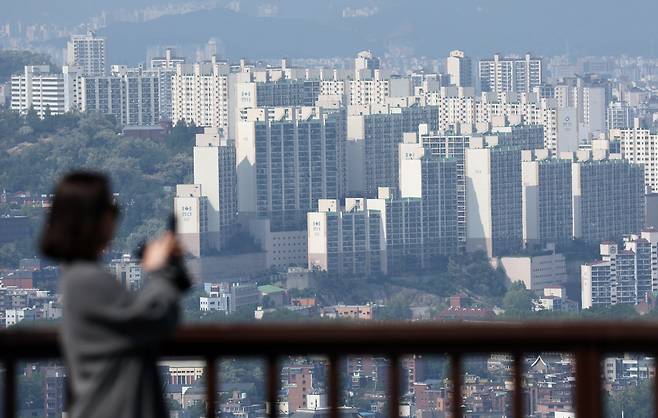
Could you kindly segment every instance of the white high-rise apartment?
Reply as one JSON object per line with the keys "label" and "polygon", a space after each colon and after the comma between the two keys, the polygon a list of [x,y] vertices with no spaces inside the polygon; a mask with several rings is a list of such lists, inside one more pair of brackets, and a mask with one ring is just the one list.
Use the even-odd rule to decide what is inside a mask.
{"label": "white high-rise apartment", "polygon": [[194,185],[200,185],[202,193],[207,199],[207,237],[206,242],[208,247],[217,251],[221,251],[232,236],[235,228],[237,208],[236,169],[235,160],[236,150],[234,141],[227,139],[220,128],[206,128],[203,134],[197,134],[194,150]]}
{"label": "white high-rise apartment", "polygon": [[378,57],[375,57],[371,50],[366,51],[362,51],[358,53],[355,59],[355,72],[354,76],[355,80],[359,80],[371,78],[374,74],[374,70],[380,70],[380,61]]}
{"label": "white high-rise apartment", "polygon": [[485,250],[489,257],[504,255],[520,249],[522,240],[521,149],[507,146],[497,146],[489,148],[475,148],[482,145],[471,143],[465,154],[466,204],[467,236],[466,245],[467,251]]}
{"label": "white high-rise apartment", "polygon": [[201,257],[207,251],[208,213],[208,198],[202,194],[201,185],[195,184],[179,184],[176,188],[176,194],[174,200],[174,210],[177,220],[177,228],[176,232],[185,250],[195,257]]}
{"label": "white high-rise apartment", "polygon": [[[353,192],[364,193],[371,198],[377,196],[379,187],[390,187],[395,190],[399,188],[398,184],[399,168],[398,144],[402,143],[404,133],[417,132],[420,124],[427,124],[430,130],[437,130],[439,112],[436,106],[415,106],[403,107],[381,106],[371,106],[351,109],[351,113],[348,117],[348,135],[350,147],[348,151],[348,177],[351,183],[349,190]],[[364,179],[358,184],[355,180]]]}
{"label": "white high-rise apartment", "polygon": [[399,144],[399,160],[400,198],[422,198],[422,248],[423,258],[421,264],[424,268],[439,256],[457,253],[458,242],[458,159],[438,155],[427,149],[419,142],[417,133],[405,133],[403,143]]}
{"label": "white high-rise apartment", "polygon": [[542,248],[548,243],[561,244],[568,243],[572,238],[572,199],[571,160],[550,158],[549,150],[537,150],[535,151],[523,151],[522,156],[522,196],[523,218],[523,240],[526,247]]}
{"label": "white high-rise apartment", "polygon": [[658,133],[653,133],[649,130],[637,127],[632,129],[627,129],[611,132],[612,137],[619,139],[623,158],[633,163],[643,165],[644,169],[644,182],[648,192],[653,193],[658,193]]}
{"label": "white high-rise apartment", "polygon": [[151,58],[151,69],[160,69],[175,70],[180,65],[185,64],[185,58],[176,56],[176,52],[174,48],[166,48],[164,56],[156,57]]}
{"label": "white high-rise apartment", "polygon": [[604,150],[593,150],[567,154],[560,157],[572,159],[572,175],[573,237],[591,243],[599,243],[606,240],[615,240],[627,234],[637,233],[641,230],[644,218],[644,206],[645,198],[643,169],[641,165],[631,163],[621,158],[620,154],[609,154]]}
{"label": "white high-rise apartment", "polygon": [[427,125],[422,125],[419,129],[420,141],[427,153],[437,157],[454,159],[456,163],[456,189],[458,240],[460,247],[464,247],[466,240],[466,189],[464,173],[465,150],[469,147],[470,135],[463,135],[430,131]]}
{"label": "white high-rise apartment", "polygon": [[328,111],[318,107],[278,107],[248,109],[237,127],[237,163],[239,211],[245,222],[250,218],[269,219],[272,232],[306,230],[306,213],[317,208],[318,199],[338,199],[344,189],[345,176],[344,167],[345,115],[343,111]]}
{"label": "white high-rise apartment", "polygon": [[385,204],[377,199],[347,198],[345,208],[341,209],[337,200],[333,199],[323,199],[318,202],[318,211],[307,213],[308,255],[308,268],[322,270],[341,275],[354,276],[352,275],[364,276],[381,273],[387,273],[386,252],[386,237]]}
{"label": "white high-rise apartment", "polygon": [[473,86],[472,73],[472,62],[470,57],[466,56],[464,52],[459,50],[452,50],[446,60],[446,72],[448,72],[450,84],[459,87],[469,87]]}
{"label": "white high-rise apartment", "polygon": [[191,65],[178,65],[176,72],[172,79],[172,122],[184,121],[188,123],[193,123],[197,126],[221,128],[227,133],[229,126],[229,69],[228,64],[213,61],[209,63],[198,63]]}
{"label": "white high-rise apartment", "polygon": [[129,69],[124,66],[112,66],[112,76],[97,77],[87,76],[77,78],[76,108],[82,112],[94,112],[114,115],[119,123],[125,126],[151,126],[158,125],[160,118],[160,107],[161,101],[159,84],[160,80],[158,76],[140,69]]}
{"label": "white high-rise apartment", "polygon": [[634,125],[634,121],[636,110],[625,102],[617,101],[615,102],[610,102],[607,109],[607,114],[606,127],[608,131],[614,129],[632,129]]}
{"label": "white high-rise apartment", "polygon": [[494,54],[493,58],[487,59],[483,59],[479,61],[479,71],[480,87],[482,91],[499,93],[502,92],[523,92],[530,93],[534,88],[543,84],[544,75],[542,59],[527,54],[523,57],[515,58],[511,58],[503,57],[499,54]]}
{"label": "white high-rise apartment", "polygon": [[98,37],[91,31],[84,35],[73,35],[67,45],[67,65],[72,66],[80,67],[80,75],[85,76],[104,76],[106,73],[106,38]]}
{"label": "white high-rise apartment", "polygon": [[158,57],[151,58],[151,69],[145,73],[156,76],[159,81],[160,117],[165,120],[172,120],[172,80],[178,66],[185,64],[185,58],[176,56],[174,48],[166,48],[164,56]]}
{"label": "white high-rise apartment", "polygon": [[577,108],[582,109],[582,122],[590,133],[601,132],[606,132],[606,127],[607,103],[605,87],[599,86],[587,86],[582,88],[582,104],[577,103]]}
{"label": "white high-rise apartment", "polygon": [[348,104],[353,106],[360,105],[364,106],[373,104],[384,105],[388,97],[390,97],[390,88],[391,80],[382,77],[380,70],[373,70],[373,76],[368,78],[361,78],[356,80],[348,81],[347,84],[349,88]]}
{"label": "white high-rise apartment", "polygon": [[27,113],[30,109],[34,109],[41,118],[47,115],[55,115],[62,114],[66,111],[65,98],[65,80],[63,74],[50,74],[50,66],[44,65],[39,66],[26,66],[23,74],[12,76],[11,81],[11,110],[23,113]]}
{"label": "white high-rise apartment", "polygon": [[581,287],[582,307],[587,308],[620,304],[636,304],[646,300],[656,289],[658,285],[656,281],[656,259],[658,259],[658,233],[654,230],[647,230],[638,235],[631,235],[624,237],[624,247],[620,248],[615,242],[604,242],[600,244],[600,251],[602,259],[581,266]]}
{"label": "white high-rise apartment", "polygon": [[588,143],[590,134],[598,132],[605,132],[607,123],[607,112],[609,97],[606,85],[601,80],[585,77],[563,79],[560,84],[556,85],[554,91],[556,102],[558,109],[569,108],[575,109],[577,126],[582,140]]}

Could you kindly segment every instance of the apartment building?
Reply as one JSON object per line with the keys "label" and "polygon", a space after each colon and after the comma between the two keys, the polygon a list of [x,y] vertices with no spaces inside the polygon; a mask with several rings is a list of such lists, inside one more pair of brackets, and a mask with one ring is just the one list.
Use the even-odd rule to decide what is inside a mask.
{"label": "apartment building", "polygon": [[504,57],[499,54],[494,54],[493,58],[479,60],[479,78],[481,90],[485,92],[531,92],[534,88],[543,84],[544,80],[544,72],[542,59],[528,54],[522,57]]}
{"label": "apartment building", "polygon": [[572,188],[572,173],[571,160],[550,158],[548,150],[537,150],[533,151],[524,151],[522,155],[522,203],[523,225],[523,239],[525,247],[542,248],[548,243],[565,244],[571,241],[573,229]]}
{"label": "apartment building", "polygon": [[67,44],[67,56],[66,61],[67,65],[80,68],[80,76],[103,76],[107,73],[106,60],[106,39],[102,37],[97,37],[93,31],[82,35],[72,35]]}
{"label": "apartment building", "polygon": [[65,79],[63,74],[52,74],[48,65],[41,65],[39,66],[25,66],[23,74],[11,76],[10,95],[11,93],[10,109],[24,114],[32,109],[42,118],[49,115],[57,115],[62,114],[67,110],[65,100]]}
{"label": "apartment building", "polygon": [[238,189],[238,209],[243,217],[270,218],[272,231],[306,230],[306,211],[317,209],[318,199],[339,198],[344,187],[344,159],[345,117],[343,111],[326,111],[318,107],[292,107],[288,108],[264,108],[248,109],[246,116],[238,124],[237,155]]}
{"label": "apartment building", "polygon": [[183,121],[187,123],[193,123],[197,126],[221,128],[228,132],[229,124],[229,67],[227,63],[214,61],[192,64],[178,65],[175,73],[172,77],[172,123]]}

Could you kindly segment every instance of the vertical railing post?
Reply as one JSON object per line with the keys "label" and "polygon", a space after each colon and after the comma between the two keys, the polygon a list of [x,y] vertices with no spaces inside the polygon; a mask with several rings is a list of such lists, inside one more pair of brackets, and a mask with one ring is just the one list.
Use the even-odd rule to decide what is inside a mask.
{"label": "vertical railing post", "polygon": [[523,355],[520,353],[515,353],[513,363],[513,383],[514,387],[513,396],[513,417],[518,418],[523,418],[524,414],[523,377],[524,372],[523,367]]}
{"label": "vertical railing post", "polygon": [[330,411],[330,418],[339,418],[339,393],[340,389],[338,356],[334,354],[329,356],[328,365],[328,391]]}
{"label": "vertical railing post", "polygon": [[278,399],[280,375],[279,363],[276,355],[270,355],[268,358],[268,371],[267,375],[268,391],[268,401],[270,405],[270,418],[277,418],[278,414]]}
{"label": "vertical railing post", "polygon": [[462,418],[462,413],[461,405],[462,403],[462,363],[461,354],[455,353],[450,356],[451,368],[451,376],[453,388],[452,395],[452,418]]}
{"label": "vertical railing post", "polygon": [[212,356],[208,356],[206,359],[206,418],[212,418],[216,417],[216,399],[218,388],[217,382],[218,378],[217,368],[216,366],[218,359]]}
{"label": "vertical railing post", "polygon": [[658,373],[655,372],[658,370],[658,353],[654,353],[653,355],[654,361],[653,367],[654,367],[653,387],[654,395],[653,399],[654,417],[658,418]]}
{"label": "vertical railing post", "polygon": [[4,363],[5,370],[4,393],[4,418],[14,418],[16,415],[16,370],[14,358],[5,358]]}
{"label": "vertical railing post", "polygon": [[590,346],[576,351],[576,409],[576,416],[580,417],[597,418],[602,418],[601,355],[601,353],[594,347]]}
{"label": "vertical railing post", "polygon": [[399,356],[396,354],[389,356],[390,363],[389,368],[389,418],[398,418],[400,414],[399,408],[400,390],[400,371]]}

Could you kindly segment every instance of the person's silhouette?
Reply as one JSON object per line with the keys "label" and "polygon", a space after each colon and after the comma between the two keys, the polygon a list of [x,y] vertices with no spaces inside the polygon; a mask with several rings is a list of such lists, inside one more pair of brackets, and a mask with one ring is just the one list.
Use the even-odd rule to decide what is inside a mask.
{"label": "person's silhouette", "polygon": [[41,240],[41,250],[45,256],[62,262],[61,288],[63,300],[63,325],[61,331],[61,341],[70,375],[72,393],[71,418],[168,417],[163,398],[162,389],[156,363],[159,343],[172,333],[178,321],[178,298],[190,283],[181,261],[181,250],[174,234],[170,231],[145,246],[142,267],[148,274],[148,280],[139,293],[132,294],[122,288],[116,279],[103,269],[98,260],[112,238],[118,213],[108,181],[103,175],[89,172],[75,172],[64,177],[57,187]]}

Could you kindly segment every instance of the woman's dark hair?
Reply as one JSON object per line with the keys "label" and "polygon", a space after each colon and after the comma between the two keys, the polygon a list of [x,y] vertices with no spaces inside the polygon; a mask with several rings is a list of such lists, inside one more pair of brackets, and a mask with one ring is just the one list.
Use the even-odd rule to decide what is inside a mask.
{"label": "woman's dark hair", "polygon": [[111,238],[108,231],[104,231],[103,222],[108,214],[116,217],[118,213],[107,177],[99,173],[81,171],[68,174],[61,180],[56,189],[52,205],[47,217],[40,243],[41,252],[47,257],[60,261],[71,262],[77,260],[96,260],[99,252]]}

